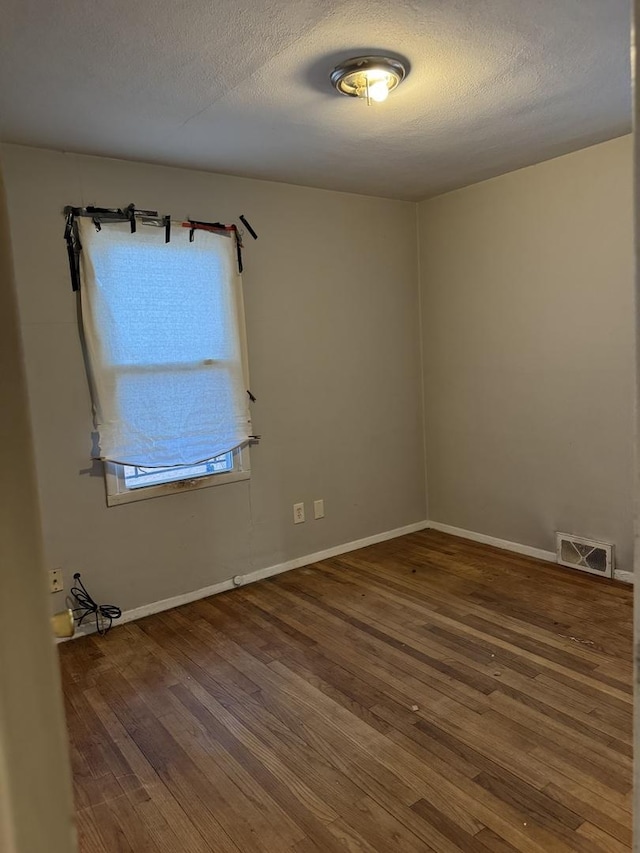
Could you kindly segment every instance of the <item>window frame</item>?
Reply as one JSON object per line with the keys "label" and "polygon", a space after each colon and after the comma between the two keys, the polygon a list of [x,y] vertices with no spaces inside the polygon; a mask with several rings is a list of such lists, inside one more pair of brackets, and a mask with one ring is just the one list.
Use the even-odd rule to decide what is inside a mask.
{"label": "window frame", "polygon": [[160,484],[130,488],[126,485],[123,465],[105,460],[103,464],[106,490],[107,506],[114,506],[163,496],[182,492],[207,488],[250,479],[251,475],[249,445],[244,445],[232,451],[233,455],[233,470],[194,478],[187,478]]}
{"label": "window frame", "polygon": [[[134,488],[127,487],[125,480],[124,465],[103,459],[103,468],[107,506],[110,507],[187,491],[198,490],[247,480],[251,478],[250,445],[258,441],[257,436],[255,440],[251,439],[248,443],[233,449],[233,470],[194,478],[187,478],[160,484]],[[242,276],[239,272],[237,282],[234,286],[238,318],[240,355],[245,388],[250,389],[246,319]]]}

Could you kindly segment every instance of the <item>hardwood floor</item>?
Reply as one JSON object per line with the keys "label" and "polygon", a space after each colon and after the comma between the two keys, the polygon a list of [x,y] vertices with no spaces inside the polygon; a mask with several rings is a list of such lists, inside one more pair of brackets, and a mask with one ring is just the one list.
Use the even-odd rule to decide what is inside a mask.
{"label": "hardwood floor", "polygon": [[274,853],[506,851],[629,851],[631,843],[632,595],[630,588],[427,530],[335,558],[114,629],[105,639],[89,637],[60,646],[75,785],[81,853],[169,853]]}

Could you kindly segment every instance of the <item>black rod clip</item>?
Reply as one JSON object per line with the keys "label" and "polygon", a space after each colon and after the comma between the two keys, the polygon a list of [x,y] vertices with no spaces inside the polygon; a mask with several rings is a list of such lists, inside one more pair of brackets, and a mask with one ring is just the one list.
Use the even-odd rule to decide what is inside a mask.
{"label": "black rod clip", "polygon": [[135,205],[132,203],[125,208],[125,212],[127,215],[130,223],[131,233],[135,233],[137,228],[136,218],[136,214]]}
{"label": "black rod clip", "polygon": [[239,218],[244,225],[247,229],[254,240],[258,240],[258,235],[247,220],[244,215],[240,215]]}
{"label": "black rod clip", "polygon": [[236,226],[234,224],[233,229],[235,237],[238,268],[239,275],[243,273],[243,265],[242,250],[243,246],[239,232]]}
{"label": "black rod clip", "polygon": [[64,236],[67,246],[67,250],[72,288],[73,292],[80,291],[80,256],[81,246],[76,219],[76,209],[66,206],[65,211],[66,215]]}

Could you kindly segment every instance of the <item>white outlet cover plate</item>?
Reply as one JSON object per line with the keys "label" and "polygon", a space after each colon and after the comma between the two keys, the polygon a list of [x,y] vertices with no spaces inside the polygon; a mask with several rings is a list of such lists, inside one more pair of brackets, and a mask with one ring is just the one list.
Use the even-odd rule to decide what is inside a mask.
{"label": "white outlet cover plate", "polygon": [[314,515],[315,519],[319,519],[324,518],[325,514],[324,509],[324,499],[314,500]]}
{"label": "white outlet cover plate", "polygon": [[62,569],[54,569],[49,572],[50,580],[50,591],[53,593],[63,590],[64,584]]}
{"label": "white outlet cover plate", "polygon": [[294,524],[297,524],[305,522],[305,514],[304,503],[297,503],[293,505],[293,514]]}

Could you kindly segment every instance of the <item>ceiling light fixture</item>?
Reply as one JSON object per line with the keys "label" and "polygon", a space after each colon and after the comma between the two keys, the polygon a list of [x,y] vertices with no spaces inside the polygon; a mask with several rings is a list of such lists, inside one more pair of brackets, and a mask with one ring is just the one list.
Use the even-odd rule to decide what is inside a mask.
{"label": "ceiling light fixture", "polygon": [[330,75],[331,83],[338,92],[347,96],[365,99],[370,106],[373,101],[382,102],[403,81],[407,73],[407,69],[403,63],[397,59],[385,56],[374,55],[356,57],[345,61],[336,66]]}

